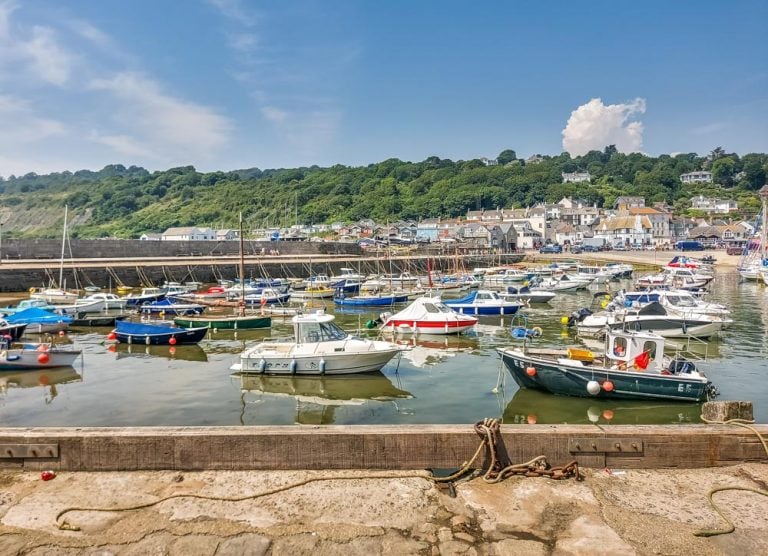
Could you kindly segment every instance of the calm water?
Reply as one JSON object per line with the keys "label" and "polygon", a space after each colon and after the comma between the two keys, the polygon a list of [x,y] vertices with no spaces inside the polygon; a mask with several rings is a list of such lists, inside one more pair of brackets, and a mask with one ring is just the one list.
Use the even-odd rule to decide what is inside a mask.
{"label": "calm water", "polygon": [[[0,372],[0,426],[113,426],[146,425],[370,424],[472,423],[485,417],[503,417],[504,422],[571,423],[675,423],[698,422],[699,406],[650,402],[613,402],[554,396],[518,388],[502,368],[493,348],[514,343],[509,333],[510,318],[484,318],[473,334],[458,337],[424,336],[411,342],[413,349],[375,375],[327,378],[253,377],[233,376],[229,369],[241,350],[262,338],[291,335],[290,321],[274,319],[272,331],[212,333],[198,346],[170,348],[166,346],[108,346],[104,341],[109,329],[88,329],[70,332],[69,340],[85,352],[74,368],[37,372]],[[714,282],[709,300],[724,303],[732,309],[733,325],[707,346],[706,373],[721,391],[721,399],[752,400],[758,422],[768,422],[768,288],[754,283],[741,283],[735,273],[720,273]],[[593,292],[560,295],[549,305],[527,308],[528,326],[541,326],[545,333],[536,345],[581,345],[577,337],[559,324],[560,317],[590,303]],[[355,329],[378,313],[338,313],[337,320],[345,329]],[[504,383],[496,389],[500,376]]]}

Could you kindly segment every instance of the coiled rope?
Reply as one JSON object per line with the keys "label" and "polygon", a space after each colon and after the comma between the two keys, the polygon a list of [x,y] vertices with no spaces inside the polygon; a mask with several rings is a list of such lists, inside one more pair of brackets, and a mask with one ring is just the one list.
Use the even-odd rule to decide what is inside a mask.
{"label": "coiled rope", "polygon": [[[737,486],[723,486],[712,488],[708,493],[708,499],[712,507],[728,525],[723,529],[710,529],[702,530],[692,533],[698,537],[710,537],[719,535],[732,533],[735,529],[735,525],[723,512],[720,507],[718,507],[713,498],[715,493],[725,491],[745,491],[750,492],[764,496],[768,496],[768,491],[754,488]],[[715,421],[709,420],[701,416],[701,419],[708,424],[719,424],[739,426],[751,430],[759,439],[767,455],[768,455],[768,444],[760,432],[753,426],[754,420],[734,419],[723,421]]]}

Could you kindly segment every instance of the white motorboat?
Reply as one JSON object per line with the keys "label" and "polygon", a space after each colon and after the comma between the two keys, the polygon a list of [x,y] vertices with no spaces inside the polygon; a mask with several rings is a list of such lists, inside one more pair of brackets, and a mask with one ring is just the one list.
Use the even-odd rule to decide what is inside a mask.
{"label": "white motorboat", "polygon": [[294,342],[265,341],[242,352],[237,363],[231,366],[231,370],[246,373],[273,374],[323,375],[361,373],[377,371],[384,367],[393,357],[406,348],[393,343],[350,336],[333,322],[335,316],[319,313],[293,316],[292,321],[294,328]]}
{"label": "white motorboat", "polygon": [[89,295],[86,299],[96,301],[100,300],[104,302],[104,309],[110,310],[111,309],[125,309],[127,305],[127,300],[122,298],[115,294],[103,292],[100,292]]}
{"label": "white motorboat", "polygon": [[508,287],[506,292],[500,293],[501,297],[511,300],[518,301],[525,303],[547,303],[553,299],[556,295],[553,291],[533,290],[526,286],[518,288],[511,286]]}
{"label": "white motorboat", "polygon": [[456,334],[472,328],[479,320],[474,317],[457,313],[443,303],[439,297],[419,297],[412,304],[396,314],[386,313],[381,314],[382,325],[381,329],[387,331],[393,331],[397,333],[414,334],[422,333],[433,334]]}
{"label": "white motorboat", "polygon": [[531,291],[536,292],[544,291],[547,292],[552,292],[573,291],[581,289],[586,289],[591,280],[587,281],[578,278],[567,274],[561,274],[559,275],[555,275],[542,281],[537,285],[531,288]]}

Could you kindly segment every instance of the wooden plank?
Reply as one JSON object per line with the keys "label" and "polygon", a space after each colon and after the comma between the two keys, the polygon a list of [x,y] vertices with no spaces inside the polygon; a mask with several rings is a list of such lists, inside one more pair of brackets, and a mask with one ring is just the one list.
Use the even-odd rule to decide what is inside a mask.
{"label": "wooden plank", "polygon": [[[472,426],[455,425],[383,426],[192,427],[70,428],[0,429],[0,443],[38,444],[58,443],[59,459],[38,461],[31,459],[20,460],[25,469],[83,470],[94,471],[179,469],[183,470],[228,469],[383,469],[458,468],[473,455],[480,441]],[[728,465],[743,461],[768,461],[761,444],[751,431],[734,427],[702,425],[656,426],[619,425],[607,427],[587,425],[515,425],[502,427],[503,448],[511,462],[520,463],[543,454],[554,467],[576,460],[584,467],[662,468],[669,467],[706,467]],[[577,454],[570,449],[574,439],[585,440],[594,439],[596,445],[635,439],[642,443],[642,454],[613,453]],[[768,435],[768,425],[758,425],[758,431]]]}

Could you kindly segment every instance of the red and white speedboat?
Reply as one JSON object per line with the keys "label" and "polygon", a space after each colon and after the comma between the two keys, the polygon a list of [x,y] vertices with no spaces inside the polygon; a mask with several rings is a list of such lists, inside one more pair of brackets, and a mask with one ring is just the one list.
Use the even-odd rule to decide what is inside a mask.
{"label": "red and white speedboat", "polygon": [[382,322],[381,329],[397,333],[414,334],[422,333],[427,334],[457,334],[472,328],[479,320],[471,316],[457,313],[444,304],[439,297],[419,297],[412,304],[396,314],[385,313],[381,315]]}

